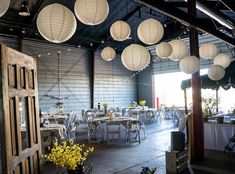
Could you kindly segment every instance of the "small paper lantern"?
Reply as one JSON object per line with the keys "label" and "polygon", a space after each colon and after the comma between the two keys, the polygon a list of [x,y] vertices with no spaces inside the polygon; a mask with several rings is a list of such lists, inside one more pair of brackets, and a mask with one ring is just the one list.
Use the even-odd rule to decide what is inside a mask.
{"label": "small paper lantern", "polygon": [[225,73],[225,71],[223,67],[219,65],[212,65],[208,70],[208,76],[210,79],[215,81],[220,80],[224,77]]}
{"label": "small paper lantern", "polygon": [[214,65],[219,65],[223,67],[224,68],[226,68],[230,65],[231,61],[230,57],[226,54],[222,53],[218,54],[214,59]]}
{"label": "small paper lantern", "polygon": [[181,71],[183,71],[185,73],[189,74],[193,74],[197,72],[198,70],[199,72],[200,67],[200,63],[199,59],[195,56],[188,56],[184,57],[184,58],[180,60],[180,64],[179,64]]}
{"label": "small paper lantern", "polygon": [[166,42],[161,42],[161,43],[157,45],[156,49],[156,53],[158,57],[162,58],[166,58],[171,55],[172,51],[172,48],[170,44]]}
{"label": "small paper lantern", "polygon": [[114,49],[110,47],[105,47],[102,51],[101,53],[101,57],[106,61],[110,61],[114,59],[116,57],[116,53]]}
{"label": "small paper lantern", "polygon": [[161,40],[163,36],[164,32],[164,29],[162,25],[158,20],[152,18],[142,21],[138,27],[137,32],[138,38],[144,43],[150,45],[155,44]]}
{"label": "small paper lantern", "polygon": [[128,23],[123,21],[117,21],[113,23],[110,28],[110,33],[113,39],[119,41],[123,41],[127,39],[130,35],[131,33],[131,29]]}
{"label": "small paper lantern", "polygon": [[121,55],[121,59],[123,64],[128,70],[133,71],[138,71],[142,70],[149,64],[150,60],[150,55],[147,49],[144,47],[140,45],[136,44],[132,44],[130,45],[124,49]]}
{"label": "small paper lantern", "polygon": [[108,0],[76,0],[74,7],[74,10],[75,14],[78,19],[78,20],[87,25],[97,25],[103,22],[107,17],[109,13],[109,5],[107,1]]}
{"label": "small paper lantern", "polygon": [[170,56],[168,57],[171,59],[181,59],[186,56],[187,56],[188,52],[188,49],[186,43],[181,40],[173,40],[168,43],[170,44],[172,48],[172,52]]}
{"label": "small paper lantern", "polygon": [[0,0],[0,17],[1,17],[6,13],[8,9],[10,4],[10,0]]}
{"label": "small paper lantern", "polygon": [[201,58],[206,59],[212,59],[217,55],[218,51],[217,46],[215,44],[209,43],[205,43],[204,45],[203,43],[199,49],[199,54]]}
{"label": "small paper lantern", "polygon": [[43,8],[40,12],[37,18],[37,27],[40,34],[47,40],[54,43],[61,43],[66,41],[72,37],[76,30],[77,25],[75,16],[74,15],[68,8],[62,5],[57,3],[53,3]]}

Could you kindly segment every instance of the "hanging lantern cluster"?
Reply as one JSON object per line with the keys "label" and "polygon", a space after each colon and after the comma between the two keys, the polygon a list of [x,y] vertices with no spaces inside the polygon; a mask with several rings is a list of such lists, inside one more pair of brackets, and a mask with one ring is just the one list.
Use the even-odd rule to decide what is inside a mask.
{"label": "hanging lantern cluster", "polygon": [[157,56],[164,59],[171,55],[172,51],[172,49],[171,45],[167,42],[162,42],[156,46],[156,52]]}
{"label": "hanging lantern cluster", "polygon": [[213,63],[215,64],[213,65],[219,65],[223,67],[223,68],[227,68],[230,64],[231,63],[231,59],[228,55],[223,53],[219,53],[214,59]]}
{"label": "hanging lantern cluster", "polygon": [[225,71],[223,67],[219,65],[212,65],[208,70],[208,76],[210,79],[215,81],[220,80],[224,77],[225,73]]}

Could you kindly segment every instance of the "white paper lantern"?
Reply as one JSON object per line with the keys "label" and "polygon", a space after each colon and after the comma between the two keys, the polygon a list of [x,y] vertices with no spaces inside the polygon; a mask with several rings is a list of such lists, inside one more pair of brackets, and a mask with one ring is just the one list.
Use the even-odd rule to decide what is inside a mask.
{"label": "white paper lantern", "polygon": [[116,53],[114,49],[110,47],[105,47],[102,51],[101,53],[101,57],[106,61],[110,61],[114,59],[116,57]]}
{"label": "white paper lantern", "polygon": [[140,45],[136,44],[132,44],[130,45],[124,49],[121,55],[121,59],[123,64],[128,70],[133,71],[138,71],[142,70],[149,64],[150,60],[150,55],[147,49],[144,47]]}
{"label": "white paper lantern", "polygon": [[0,0],[0,17],[1,17],[5,14],[8,9],[10,4],[10,0]]}
{"label": "white paper lantern", "polygon": [[162,42],[156,46],[156,53],[158,57],[162,58],[166,58],[171,55],[172,51],[172,48],[170,44],[166,42]]}
{"label": "white paper lantern", "polygon": [[110,33],[113,39],[119,41],[123,41],[127,39],[130,35],[131,33],[131,29],[128,23],[123,21],[119,21],[121,20],[115,22],[111,25],[110,29]]}
{"label": "white paper lantern", "polygon": [[193,74],[197,72],[198,70],[199,72],[200,67],[200,63],[199,59],[195,56],[188,56],[184,57],[184,58],[180,60],[180,64],[179,64],[181,71],[183,71],[185,73],[189,74]]}
{"label": "white paper lantern", "polygon": [[226,54],[222,53],[218,54],[214,59],[214,65],[219,65],[223,67],[224,68],[226,68],[230,65],[231,61],[230,57]]}
{"label": "white paper lantern", "polygon": [[75,14],[78,19],[78,20],[87,25],[97,25],[103,22],[107,17],[109,13],[109,5],[107,1],[108,0],[76,0],[74,7],[74,10]]}
{"label": "white paper lantern", "polygon": [[215,44],[209,43],[205,43],[204,45],[203,43],[199,49],[199,54],[201,58],[206,59],[215,59],[213,58],[217,55],[218,51],[217,46]]}
{"label": "white paper lantern", "polygon": [[168,57],[171,59],[178,59],[178,60],[183,58],[183,57],[187,56],[188,52],[188,48],[186,44],[181,40],[173,40],[168,43],[170,44],[172,48],[172,52],[170,56]]}
{"label": "white paper lantern", "polygon": [[61,43],[66,41],[72,37],[76,30],[77,25],[75,16],[74,15],[68,8],[62,5],[57,3],[53,3],[43,8],[38,15],[37,20],[37,27],[40,34],[47,40],[54,43]]}
{"label": "white paper lantern", "polygon": [[224,77],[225,73],[225,71],[223,67],[219,65],[212,65],[208,70],[208,76],[210,79],[215,81],[220,80]]}
{"label": "white paper lantern", "polygon": [[152,18],[142,21],[138,27],[137,32],[138,38],[144,43],[150,45],[155,44],[161,40],[164,34],[164,29],[162,25],[158,20]]}

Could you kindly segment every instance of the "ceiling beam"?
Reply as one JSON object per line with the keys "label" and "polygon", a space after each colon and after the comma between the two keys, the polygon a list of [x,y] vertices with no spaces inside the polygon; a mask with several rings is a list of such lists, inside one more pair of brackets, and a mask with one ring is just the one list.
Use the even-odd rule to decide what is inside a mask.
{"label": "ceiling beam", "polygon": [[235,39],[234,39],[223,33],[215,29],[215,27],[207,25],[202,25],[202,23],[198,18],[191,16],[185,12],[179,9],[172,7],[168,6],[166,3],[149,0],[134,0],[137,2],[143,5],[166,15],[179,21],[184,24],[189,26],[193,26],[193,27],[210,34],[222,40],[232,46],[235,47]]}

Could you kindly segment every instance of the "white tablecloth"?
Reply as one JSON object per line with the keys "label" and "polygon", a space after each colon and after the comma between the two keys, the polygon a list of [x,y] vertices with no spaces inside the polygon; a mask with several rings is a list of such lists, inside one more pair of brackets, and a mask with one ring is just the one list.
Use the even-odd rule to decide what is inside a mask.
{"label": "white tablecloth", "polygon": [[231,138],[235,133],[235,124],[226,124],[208,123],[204,123],[204,147],[207,149],[211,149],[221,151],[223,151],[226,144],[228,143],[230,137]]}

